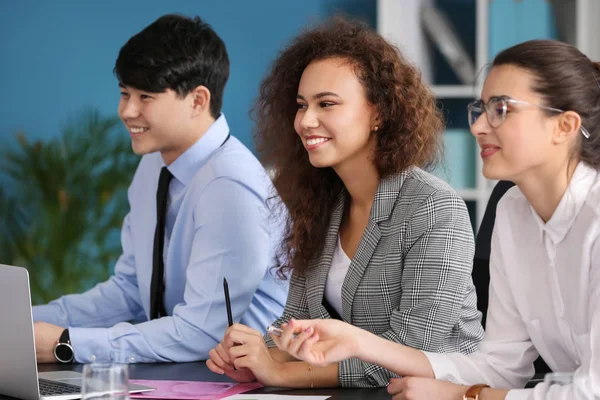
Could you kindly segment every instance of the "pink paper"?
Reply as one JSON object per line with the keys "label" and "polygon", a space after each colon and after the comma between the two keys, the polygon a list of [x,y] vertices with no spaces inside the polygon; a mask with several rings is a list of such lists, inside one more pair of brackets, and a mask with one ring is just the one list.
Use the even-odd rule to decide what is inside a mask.
{"label": "pink paper", "polygon": [[242,393],[264,386],[258,382],[241,384],[235,383],[215,382],[178,381],[156,380],[130,380],[131,383],[147,386],[155,388],[155,390],[144,393],[129,394],[131,398],[144,399],[168,399],[197,400],[220,399]]}

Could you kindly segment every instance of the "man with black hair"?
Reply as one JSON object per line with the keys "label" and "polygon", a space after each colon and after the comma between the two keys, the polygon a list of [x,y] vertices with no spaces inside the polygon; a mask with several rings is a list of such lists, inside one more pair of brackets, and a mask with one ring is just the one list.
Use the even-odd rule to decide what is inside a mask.
{"label": "man with black hair", "polygon": [[193,19],[178,15],[165,15],[131,38],[120,50],[114,70],[121,92],[118,112],[130,135],[134,152],[143,156],[128,191],[130,209],[122,228],[122,253],[109,280],[82,294],[64,296],[46,305],[34,307],[36,351],[39,362],[180,362],[207,359],[209,350],[221,340],[228,323],[223,287],[224,278],[228,279],[233,319],[262,331],[282,313],[288,286],[278,281],[272,271],[276,247],[282,239],[266,204],[272,189],[270,181],[259,161],[230,132],[225,117],[221,112],[224,88],[229,74],[229,59],[224,43],[210,26],[197,17]]}

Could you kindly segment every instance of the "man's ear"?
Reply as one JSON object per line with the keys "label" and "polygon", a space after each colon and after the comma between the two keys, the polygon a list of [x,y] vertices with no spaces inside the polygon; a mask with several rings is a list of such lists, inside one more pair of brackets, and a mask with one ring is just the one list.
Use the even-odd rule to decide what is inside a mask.
{"label": "man's ear", "polygon": [[210,112],[211,93],[209,89],[203,85],[199,85],[188,95],[192,97],[192,106],[194,111],[194,115],[200,114],[204,114],[206,111]]}

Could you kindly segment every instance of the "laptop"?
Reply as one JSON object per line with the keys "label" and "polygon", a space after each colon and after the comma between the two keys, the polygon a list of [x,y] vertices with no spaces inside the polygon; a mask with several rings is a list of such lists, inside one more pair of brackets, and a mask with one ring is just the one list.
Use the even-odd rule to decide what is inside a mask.
{"label": "laptop", "polygon": [[[58,400],[81,399],[82,374],[72,371],[63,371],[47,372],[38,374],[35,347],[28,271],[24,268],[5,265],[0,265],[0,394],[27,400],[37,400],[41,399]],[[130,384],[130,393],[136,393],[154,390],[154,388]]]}

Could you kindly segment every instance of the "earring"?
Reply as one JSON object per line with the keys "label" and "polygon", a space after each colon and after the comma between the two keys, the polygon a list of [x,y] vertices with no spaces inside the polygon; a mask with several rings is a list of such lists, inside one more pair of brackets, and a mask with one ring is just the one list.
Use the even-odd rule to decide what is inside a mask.
{"label": "earring", "polygon": [[377,132],[379,128],[376,124],[373,128],[373,131],[376,132]]}

